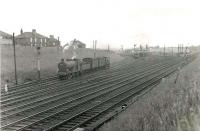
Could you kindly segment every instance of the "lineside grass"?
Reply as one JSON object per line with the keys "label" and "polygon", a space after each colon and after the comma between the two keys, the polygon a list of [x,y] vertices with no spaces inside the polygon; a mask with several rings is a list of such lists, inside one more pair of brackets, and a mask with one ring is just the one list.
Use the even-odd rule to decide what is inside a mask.
{"label": "lineside grass", "polygon": [[[129,107],[122,113],[117,117],[109,122],[103,125],[98,131],[200,131],[200,114],[199,110],[200,100],[200,56],[197,59],[179,71],[168,78],[164,78],[160,84],[136,102]],[[177,81],[175,81],[177,77]]]}

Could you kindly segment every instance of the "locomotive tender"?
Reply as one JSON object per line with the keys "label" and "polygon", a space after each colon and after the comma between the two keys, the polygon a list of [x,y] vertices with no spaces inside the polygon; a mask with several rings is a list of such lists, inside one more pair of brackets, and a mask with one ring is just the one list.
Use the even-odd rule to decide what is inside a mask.
{"label": "locomotive tender", "polygon": [[99,69],[109,67],[110,65],[110,61],[108,57],[98,57],[96,58],[91,58],[75,59],[66,59],[66,61],[67,67],[66,72],[62,72],[58,70],[58,76],[60,79],[64,77],[65,80],[67,78],[70,79],[75,76],[78,76],[86,72],[88,72]]}

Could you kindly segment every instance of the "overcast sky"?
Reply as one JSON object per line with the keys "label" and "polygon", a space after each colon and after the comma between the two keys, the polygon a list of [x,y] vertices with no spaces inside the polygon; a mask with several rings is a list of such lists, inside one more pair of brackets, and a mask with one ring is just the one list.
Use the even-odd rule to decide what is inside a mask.
{"label": "overcast sky", "polygon": [[106,48],[109,43],[111,48],[120,48],[122,44],[126,48],[133,47],[134,44],[142,44],[149,43],[150,46],[161,45],[172,46],[177,46],[178,43],[182,43],[186,45],[196,45],[200,43],[200,16],[199,14],[200,10],[199,6],[200,2],[193,0],[0,0],[0,12],[1,16],[0,25],[0,30],[10,33],[14,32],[19,35],[21,27],[25,32],[34,29],[39,33],[48,36],[52,34],[56,37],[60,36],[63,45],[64,44],[75,38],[87,44],[87,47],[92,47],[92,40],[98,40],[98,44],[97,47],[102,48]]}

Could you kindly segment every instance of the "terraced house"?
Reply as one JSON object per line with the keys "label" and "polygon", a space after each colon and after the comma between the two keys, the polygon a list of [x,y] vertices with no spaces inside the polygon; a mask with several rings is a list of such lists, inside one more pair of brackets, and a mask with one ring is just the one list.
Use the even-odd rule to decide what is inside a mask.
{"label": "terraced house", "polygon": [[50,38],[47,37],[38,33],[37,33],[35,29],[32,30],[32,32],[23,32],[23,31],[21,28],[20,35],[16,36],[16,44],[19,45],[26,46],[30,46],[34,47],[36,46],[45,47],[60,46],[60,44],[59,40],[57,40],[54,38],[52,38],[52,34]]}

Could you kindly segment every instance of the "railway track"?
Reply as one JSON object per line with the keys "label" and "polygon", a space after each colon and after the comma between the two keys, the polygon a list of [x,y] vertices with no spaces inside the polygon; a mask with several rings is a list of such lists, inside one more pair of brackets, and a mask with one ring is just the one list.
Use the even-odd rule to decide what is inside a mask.
{"label": "railway track", "polygon": [[[4,108],[7,104],[8,105],[14,104],[21,101],[26,102],[23,100],[28,99],[33,100],[31,99],[36,98],[41,95],[38,93],[42,93],[43,95],[51,92],[55,94],[55,91],[61,91],[62,93],[62,89],[64,89],[60,87],[64,85],[64,87],[65,91],[67,86],[72,87],[73,85],[73,89],[75,88],[74,86],[79,86],[85,83],[97,81],[101,80],[102,78],[105,79],[105,77],[112,77],[114,75],[119,75],[119,73],[122,73],[121,70],[118,70],[118,73],[116,70],[114,73],[110,71],[109,72],[107,71],[106,73],[109,73],[109,75],[105,74],[103,71],[104,75],[103,75],[98,74],[94,79],[94,74],[91,76],[89,76],[93,78],[91,79],[89,79],[89,81],[87,77],[87,81],[84,79],[79,80],[75,79],[74,81],[67,81],[63,83],[63,82],[57,80],[57,82],[53,83],[54,82],[49,82],[49,83],[42,87],[39,86],[36,88],[31,87],[31,89],[26,88],[23,90],[16,91],[12,92],[12,91],[7,95],[1,97],[1,105],[3,106],[5,106],[1,108]],[[139,67],[137,67],[141,65],[136,66],[138,65],[136,63],[135,69],[139,69]],[[58,87],[60,88],[55,88],[55,84]],[[47,89],[45,87],[48,87],[48,92]],[[126,69],[128,69],[127,67]],[[34,95],[35,94],[37,95]]]}
{"label": "railway track", "polygon": [[[19,91],[22,87],[23,88],[35,85],[36,87],[36,85],[40,85],[42,82],[42,84],[46,82],[53,81],[51,80],[56,81],[57,81],[57,76],[53,75],[55,76],[51,76],[47,78],[42,78],[39,82],[38,80],[34,80],[29,82],[23,83],[19,83],[21,84],[15,85],[10,87],[10,90],[15,90],[19,89]],[[112,64],[111,69],[114,70],[115,70],[125,65],[125,63],[127,64],[131,61],[127,61],[127,59],[124,60],[117,64],[117,63]],[[2,90],[3,95],[4,94],[4,90]],[[3,89],[3,88],[4,87],[0,88]]]}
{"label": "railway track", "polygon": [[[53,82],[50,77],[50,81],[46,82],[47,81],[42,81],[42,82],[38,84],[37,82],[36,85],[33,81],[32,85],[30,82],[27,86],[27,84],[23,85],[18,85],[18,88],[15,87],[14,89],[10,88],[13,90],[9,90],[9,93],[2,93],[1,100],[2,104],[5,98],[6,99],[8,100],[9,97],[12,97],[12,99],[17,99],[14,96],[14,94],[18,96],[20,96],[19,92],[24,94],[28,92],[34,91],[38,91],[38,90],[46,88],[47,86],[50,87],[51,87],[57,84],[67,84],[66,82],[64,83],[62,81],[58,81],[55,77],[55,79]],[[80,82],[81,80],[84,81],[87,79],[90,81],[95,80],[99,80],[100,77],[106,77],[104,76],[113,72],[117,73],[118,72],[121,70],[125,70],[129,66],[130,69],[130,66],[127,62],[125,67],[123,64],[124,67],[119,70],[118,70],[111,68],[111,69],[99,72],[94,72],[96,73],[89,74],[80,78],[80,77],[77,79],[69,80],[70,84],[73,80],[77,82],[77,81]],[[139,64],[140,67],[140,62],[133,66],[137,66],[134,68],[137,68]],[[152,61],[152,63],[154,62],[156,61]],[[145,64],[144,62],[141,64]],[[120,66],[122,66],[121,63]],[[106,72],[107,74],[104,73]],[[131,64],[133,64],[132,62]],[[150,64],[149,62],[148,64]],[[28,95],[27,93],[26,95]]]}
{"label": "railway track", "polygon": [[[9,92],[21,91],[22,90],[25,88],[29,88],[29,89],[33,87],[36,87],[46,85],[47,81],[49,84],[50,80],[53,84],[54,80],[55,82],[59,82],[57,80],[57,76],[53,76],[46,78],[41,80],[41,81],[36,80],[26,83],[20,84],[13,86],[10,87]],[[111,66],[109,70],[110,71],[117,71],[118,69],[122,69],[121,70],[126,68],[132,64],[133,64],[132,60],[134,59],[128,58],[130,59],[126,59],[118,63],[116,63],[112,65]],[[97,76],[95,75],[100,73],[98,72],[104,73],[100,70],[101,71],[96,70],[98,71],[92,72],[89,74],[84,75],[84,77],[79,78],[81,79],[85,79],[85,77],[88,78],[86,77],[90,77],[93,76],[91,77]],[[138,64],[144,61],[142,60],[138,59],[140,60],[136,60],[136,63]],[[2,90],[2,96],[3,95],[5,94],[4,90]],[[107,69],[106,72],[108,71]],[[1,88],[2,89],[3,89],[3,87]]]}
{"label": "railway track", "polygon": [[[38,90],[35,91],[37,92],[31,92],[28,90],[29,93],[25,92],[21,92],[21,94],[27,93],[25,94],[27,95],[18,96],[21,95],[17,93],[17,95],[16,93],[17,97],[14,97],[16,96],[11,93],[13,92],[9,93],[12,97],[10,98],[4,99],[4,97],[2,97],[1,104],[1,109],[4,110],[4,107],[9,106],[8,108],[12,108],[8,105],[16,104],[14,103],[21,104],[18,102],[22,101],[25,105],[24,101],[25,103],[25,99],[30,100],[28,99],[33,100],[33,97],[35,96],[31,96],[35,93],[38,95],[36,97],[41,94],[38,94]],[[70,85],[69,86],[72,87],[73,85],[73,90],[76,86],[80,86],[80,85],[85,83],[80,82],[82,83],[76,82],[76,84],[71,82],[70,81]],[[111,77],[114,75],[115,75],[119,76],[119,72],[117,75],[117,73],[113,74],[115,73],[111,74],[110,72],[111,75],[108,76]],[[59,86],[59,90],[58,89],[54,89],[59,91],[61,90],[62,93],[62,89],[60,85]],[[53,92],[55,95],[55,91],[52,88],[48,89]],[[64,84],[64,88],[66,91],[66,86],[68,86],[67,83]],[[43,93],[44,89],[41,89],[41,93],[43,94],[45,93]],[[139,70],[138,66],[137,68],[136,66],[137,70]],[[107,82],[110,79],[106,79]],[[93,84],[93,85],[97,83],[97,82],[91,84]],[[46,92],[48,93],[50,92],[47,92],[47,89]],[[88,81],[85,82],[88,83]],[[64,83],[60,84],[63,85],[63,84]],[[24,98],[24,99],[22,98],[23,96]],[[52,83],[51,84],[54,86]],[[120,73],[122,73],[121,71]],[[125,73],[124,71],[123,73]],[[113,79],[112,77],[111,79]],[[28,96],[30,97],[27,97]]]}
{"label": "railway track", "polygon": [[[175,71],[179,65],[183,63],[181,58],[170,58],[168,59],[153,61],[154,65],[150,62],[143,63],[147,67],[140,66],[140,68],[138,67],[141,63],[135,68],[131,64],[127,66],[125,71],[123,68],[116,70],[112,69],[108,72],[111,74],[105,74],[109,71],[103,71],[89,75],[82,78],[78,78],[75,80],[66,81],[61,84],[59,82],[55,81],[52,82],[53,86],[57,86],[60,91],[56,92],[53,89],[54,95],[49,92],[49,95],[45,96],[41,98],[33,99],[30,95],[34,94],[23,95],[24,91],[28,91],[30,89],[27,87],[21,87],[25,90],[16,91],[15,89],[11,94],[5,94],[1,102],[3,111],[1,111],[2,115],[1,119],[2,130],[37,130],[41,131],[46,130],[72,130],[82,125],[86,126],[90,124],[90,120],[95,121],[104,114],[104,115],[116,108],[139,92],[140,92],[157,83],[161,78],[166,76]],[[89,82],[82,82],[82,80],[93,79]],[[31,86],[37,89],[37,82]],[[47,92],[47,89],[52,90],[52,88],[44,88]],[[89,116],[87,111],[92,112]],[[93,76],[94,74],[96,76],[94,80]],[[66,85],[70,87],[66,89]],[[35,94],[39,93],[36,90]],[[11,98],[15,97],[15,99]]]}
{"label": "railway track", "polygon": [[[62,93],[47,97],[45,99],[41,99],[34,101],[32,99],[28,102],[25,102],[25,99],[21,100],[21,104],[19,100],[9,103],[3,104],[2,107],[3,107],[2,109],[3,113],[1,114],[9,114],[10,117],[13,113],[14,114],[21,112],[19,110],[20,107],[23,107],[21,111],[23,111],[34,107],[34,103],[35,105],[35,107],[41,105],[45,103],[50,104],[47,102],[51,100],[49,99],[52,98],[54,99],[50,102],[61,101],[61,99],[66,99],[67,97],[71,97],[73,94],[73,96],[80,92],[83,93],[82,91],[87,92],[96,90],[101,88],[96,88],[97,86],[95,86],[93,86],[99,82],[94,82],[96,83],[88,84],[86,85],[88,86],[79,87],[79,92],[70,93],[77,90],[78,89],[72,89],[74,90],[63,92],[62,90]],[[113,77],[100,82],[104,82],[103,84],[99,85],[98,86],[104,86],[110,83],[114,82],[120,78],[120,79],[123,78],[123,79],[127,78],[131,75],[137,73],[135,72],[128,75],[125,76],[127,77],[123,77],[123,75],[119,75],[116,80]],[[18,103],[14,105],[13,108],[10,106],[9,107],[7,111],[4,106],[10,105],[15,104],[13,103]],[[141,71],[139,70],[136,72],[138,73]],[[14,110],[18,108],[18,111]],[[48,99],[50,100],[46,101],[44,101]],[[5,116],[8,117],[8,115]],[[143,69],[142,71],[144,71]],[[115,84],[117,84],[116,82]],[[26,109],[25,107],[26,105]],[[148,68],[147,69],[148,71]],[[94,87],[91,87],[92,86]],[[67,95],[68,94],[70,95]],[[20,106],[17,106],[18,105]]]}

